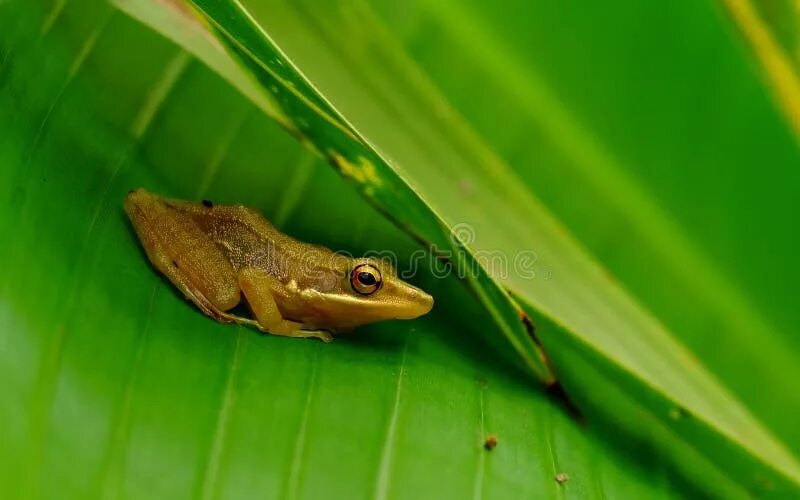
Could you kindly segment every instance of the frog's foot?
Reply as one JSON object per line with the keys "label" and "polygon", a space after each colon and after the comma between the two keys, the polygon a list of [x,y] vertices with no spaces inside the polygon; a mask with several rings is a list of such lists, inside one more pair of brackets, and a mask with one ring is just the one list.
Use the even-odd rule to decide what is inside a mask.
{"label": "frog's foot", "polygon": [[260,326],[256,320],[249,318],[232,314],[228,312],[215,312],[216,316],[218,316],[218,321],[226,323],[234,322],[235,323],[249,326],[253,326],[260,329]]}
{"label": "frog's foot", "polygon": [[298,338],[317,338],[326,343],[332,342],[333,337],[329,331],[309,328],[307,328],[301,323],[283,319],[270,325],[266,326],[257,321],[236,317],[237,322],[239,319],[247,321],[247,323],[257,327],[262,332],[274,335]]}
{"label": "frog's foot", "polygon": [[331,342],[333,339],[331,332],[324,330],[305,328],[303,324],[287,320],[283,320],[270,326],[264,326],[256,320],[224,312],[219,314],[221,322],[234,322],[258,328],[262,333],[288,337],[303,338],[317,338],[326,343]]}
{"label": "frog's foot", "polygon": [[325,330],[302,328],[302,324],[298,323],[299,327],[296,329],[293,328],[289,329],[281,329],[277,330],[265,328],[257,324],[255,325],[263,333],[281,336],[297,338],[316,338],[326,343],[332,342],[334,338],[330,332]]}
{"label": "frog's foot", "polygon": [[304,328],[299,330],[291,336],[295,336],[305,338],[317,338],[321,340],[326,343],[332,342],[333,337],[330,331],[325,330],[313,329],[306,329]]}

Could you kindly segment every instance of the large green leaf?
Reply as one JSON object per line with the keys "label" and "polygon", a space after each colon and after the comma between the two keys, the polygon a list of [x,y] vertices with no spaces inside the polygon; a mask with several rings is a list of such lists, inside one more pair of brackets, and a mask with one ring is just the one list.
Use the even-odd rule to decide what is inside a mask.
{"label": "large green leaf", "polygon": [[[0,253],[6,280],[0,290],[3,375],[9,386],[0,424],[7,446],[0,463],[11,492],[55,496],[201,496],[266,494],[293,496],[521,495],[652,496],[664,488],[662,455],[670,455],[699,487],[716,494],[783,493],[796,488],[794,460],[770,432],[796,451],[796,399],[788,395],[797,353],[779,333],[791,321],[791,289],[757,281],[758,269],[737,273],[739,257],[790,257],[792,236],[780,231],[793,212],[773,203],[796,186],[796,150],[752,74],[741,71],[743,58],[706,8],[677,3],[714,40],[739,82],[725,103],[732,118],[751,117],[753,128],[722,133],[707,156],[733,166],[736,181],[746,179],[746,146],[770,146],[770,159],[785,167],[754,212],[772,249],[730,239],[734,229],[693,221],[690,202],[647,196],[686,178],[686,150],[666,140],[654,146],[645,126],[621,133],[636,120],[639,102],[632,97],[601,107],[575,66],[598,72],[595,93],[608,92],[616,80],[642,70],[642,58],[593,66],[598,54],[622,55],[631,18],[658,39],[674,25],[646,17],[647,9],[611,18],[620,25],[599,34],[591,10],[566,16],[591,42],[571,46],[555,29],[564,15],[537,4],[514,7],[536,15],[537,31],[503,16],[503,10],[423,2],[398,17],[387,2],[388,34],[364,8],[296,3],[248,4],[269,40],[234,9],[225,17],[210,11],[231,4],[198,2],[225,33],[220,39],[237,54],[230,59],[196,22],[189,33],[168,31],[247,96],[250,104],[180,51],[98,2],[55,2],[39,12],[38,3],[1,5],[0,123],[7,132],[0,143],[3,180],[1,230],[15,236]],[[140,184],[178,196],[218,198],[252,203],[296,236],[351,250],[392,248],[408,256],[415,246],[357,200],[339,180],[261,116],[263,110],[360,184],[365,195],[415,237],[448,249],[450,228],[467,221],[476,231],[469,254],[457,253],[457,264],[484,250],[536,250],[540,280],[491,280],[483,273],[471,284],[489,315],[454,280],[417,277],[438,298],[435,315],[415,323],[378,325],[330,347],[271,338],[215,324],[195,312],[150,272],[117,206],[126,189]],[[587,412],[592,433],[579,429],[495,353],[502,331],[542,379],[548,374],[504,289],[506,285],[525,304],[569,392]],[[699,178],[697,189],[739,219],[747,214],[739,186],[715,186],[718,168]],[[405,54],[411,53],[457,108],[517,171],[511,174],[431,88]],[[528,191],[529,186],[619,281],[614,284]],[[654,113],[668,127],[679,96],[666,78]],[[647,178],[648,147],[681,168]],[[177,27],[160,17],[171,10],[147,11],[146,21],[166,31]],[[488,455],[479,445],[489,430],[501,436],[498,448]],[[703,132],[720,116],[707,112],[689,115]],[[683,71],[714,81],[680,50]],[[685,342],[714,373],[713,378],[674,339]],[[701,332],[725,331],[724,350]],[[626,441],[631,436],[659,446],[651,452]],[[571,481],[559,487],[551,478],[558,470],[569,473]],[[777,389],[770,395],[753,382],[765,379]],[[737,150],[724,143],[733,137],[746,145]],[[339,213],[325,211],[334,197]],[[767,432],[748,413],[767,421]],[[655,47],[672,56],[676,46]],[[680,495],[697,493],[680,483]],[[535,140],[517,134],[535,129]],[[407,47],[394,45],[400,33]]]}
{"label": "large green leaf", "polygon": [[[341,168],[341,157],[350,158],[344,173],[359,172],[363,192],[413,233],[440,247],[442,238],[428,223],[415,195],[449,228],[468,220],[477,239],[469,242],[467,258],[498,250],[512,256],[533,248],[538,255],[537,272],[555,279],[533,279],[517,274],[492,276],[529,307],[544,343],[567,384],[594,413],[629,426],[628,418],[594,388],[608,381],[624,403],[653,416],[648,433],[690,474],[703,481],[693,458],[702,457],[748,489],[780,493],[797,490],[800,474],[796,458],[722,385],[674,339],[682,335],[670,331],[645,306],[616,283],[566,234],[556,221],[451,111],[362,7],[272,2],[268,4],[248,3],[249,13],[239,4],[195,0],[195,4],[219,38],[277,100],[281,113],[278,119]],[[780,346],[784,343],[736,286],[698,251],[672,220],[620,171],[616,161],[576,122],[543,83],[524,70],[526,62],[513,59],[514,51],[495,43],[476,20],[493,17],[473,15],[460,6],[431,2],[426,8],[462,43],[475,48],[479,63],[489,68],[526,105],[541,108],[548,141],[566,151],[576,167],[581,176],[623,195],[609,209],[630,211],[649,245],[661,245],[660,251],[674,253],[667,263],[689,265],[694,275],[675,273],[677,285],[689,281],[694,292],[710,303],[712,314],[729,312],[740,325],[731,329],[734,343],[742,351],[754,331],[764,334],[767,347],[761,355],[792,359]],[[501,307],[508,299],[493,292],[497,285],[485,280],[473,284],[490,307]],[[398,198],[398,177],[410,186],[405,199]],[[484,85],[492,81],[476,77],[479,87],[461,86],[486,93]],[[664,291],[678,297],[683,288],[664,287]],[[392,189],[378,189],[387,178]],[[410,210],[398,211],[403,202]],[[351,166],[361,162],[363,171]]]}
{"label": "large green leaf", "polygon": [[[0,485],[8,498],[356,497],[644,497],[694,494],[697,489],[671,477],[659,456],[624,440],[610,446],[602,433],[581,427],[501,354],[493,321],[455,279],[440,280],[425,270],[414,280],[439,298],[434,314],[413,323],[388,323],[364,328],[357,337],[326,344],[259,335],[248,329],[218,324],[201,315],[150,268],[122,212],[121,202],[127,189],[142,185],[171,195],[245,202],[257,207],[293,235],[346,250],[391,249],[408,258],[417,246],[364,203],[329,169],[260,112],[269,104],[254,105],[188,54],[102,2],[19,2],[0,3],[0,229],[5,238],[0,250],[0,376],[4,382],[0,398]],[[497,448],[489,453],[481,445],[489,432],[499,436]],[[569,481],[559,486],[553,476],[567,472]],[[720,488],[736,488],[721,477]]]}

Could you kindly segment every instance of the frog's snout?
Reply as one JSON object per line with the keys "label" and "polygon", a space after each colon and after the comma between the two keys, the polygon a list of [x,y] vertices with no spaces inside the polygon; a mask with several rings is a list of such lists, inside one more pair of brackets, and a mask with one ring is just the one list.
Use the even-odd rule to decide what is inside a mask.
{"label": "frog's snout", "polygon": [[158,202],[158,198],[141,187],[129,191],[126,196],[124,203],[124,209],[132,221],[138,216],[139,216],[142,209],[146,209],[151,207]]}
{"label": "frog's snout", "polygon": [[413,319],[426,314],[431,311],[434,301],[432,296],[420,289],[408,284],[404,284],[403,304],[398,309],[396,319]]}

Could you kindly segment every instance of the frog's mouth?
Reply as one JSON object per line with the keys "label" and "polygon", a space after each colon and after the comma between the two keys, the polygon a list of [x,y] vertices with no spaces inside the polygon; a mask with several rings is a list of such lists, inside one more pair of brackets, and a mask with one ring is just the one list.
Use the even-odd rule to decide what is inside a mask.
{"label": "frog's mouth", "polygon": [[413,319],[428,313],[433,308],[434,298],[420,289],[399,280],[386,282],[380,291],[370,296],[354,296],[343,294],[327,294],[312,290],[304,291],[308,303],[313,304],[313,308],[326,317],[331,323],[335,323],[341,326],[354,326],[377,321],[393,319]]}

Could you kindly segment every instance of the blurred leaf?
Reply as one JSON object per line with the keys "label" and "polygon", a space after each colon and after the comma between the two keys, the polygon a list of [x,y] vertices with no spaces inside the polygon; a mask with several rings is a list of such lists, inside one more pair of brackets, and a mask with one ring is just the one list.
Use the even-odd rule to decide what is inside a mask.
{"label": "blurred leaf", "polygon": [[[138,185],[179,197],[241,202],[256,206],[291,235],[346,250],[392,249],[405,261],[418,246],[377,214],[335,175],[242,96],[188,54],[101,1],[59,2],[6,2],[0,4],[0,229],[8,237],[0,248],[0,376],[4,385],[0,398],[0,481],[5,498],[363,497],[639,497],[697,495],[696,489],[670,476],[659,456],[625,441],[609,445],[600,433],[581,428],[509,363],[490,342],[497,328],[455,278],[439,279],[423,268],[416,282],[439,298],[435,312],[419,321],[380,323],[330,345],[261,335],[253,330],[218,324],[203,316],[150,268],[121,210],[124,192]],[[498,435],[498,446],[489,453],[482,444],[489,432]],[[567,472],[569,480],[559,486],[553,476]]]}
{"label": "blurred leaf", "polygon": [[[396,177],[406,181],[435,214],[452,229],[467,220],[477,239],[470,241],[468,258],[476,258],[482,252],[503,252],[509,256],[536,249],[538,275],[555,277],[548,281],[515,274],[493,276],[525,304],[545,333],[539,333],[553,358],[570,359],[565,353],[574,349],[577,359],[556,366],[567,379],[570,387],[605,418],[625,422],[612,405],[600,403],[591,386],[599,375],[615,381],[609,391],[622,389],[620,396],[652,416],[652,436],[691,475],[701,482],[704,475],[687,456],[702,457],[748,489],[782,494],[799,488],[797,459],[756,420],[749,411],[674,340],[674,335],[618,285],[589,257],[503,165],[447,107],[420,74],[361,7],[272,3],[250,5],[250,14],[231,3],[194,0],[214,30],[280,103],[289,127],[340,166],[339,154],[378,172],[377,181],[390,180],[392,189],[378,191],[379,181],[362,184],[362,192],[398,220],[401,226],[439,247],[442,239],[426,222],[414,197],[398,198]],[[552,124],[581,154],[598,156],[590,135],[575,135],[578,129],[551,105],[547,119],[558,120]],[[723,292],[724,307],[739,300],[738,293],[711,269],[712,285]],[[690,244],[679,238],[672,245],[692,262],[699,261]],[[677,233],[668,217],[655,227],[667,237]],[[474,27],[463,14],[453,23],[475,35]],[[740,314],[755,324],[760,319],[746,308]],[[436,5],[440,12],[464,12],[459,8]],[[542,88],[530,94],[552,103]],[[414,208],[405,213],[398,208],[405,200]],[[488,49],[502,62],[505,51]],[[650,208],[645,198],[631,198],[641,206]],[[361,139],[341,140],[350,131]],[[476,287],[491,290],[491,283],[481,282]],[[500,303],[495,295],[485,303]],[[617,188],[627,189],[623,177]],[[516,67],[506,60],[505,70]]]}
{"label": "blurred leaf", "polygon": [[800,20],[800,5],[795,1],[785,0],[754,2],[747,0],[725,0],[724,4],[761,63],[766,78],[771,85],[777,105],[781,107],[796,135],[800,140],[800,38],[798,37]]}

